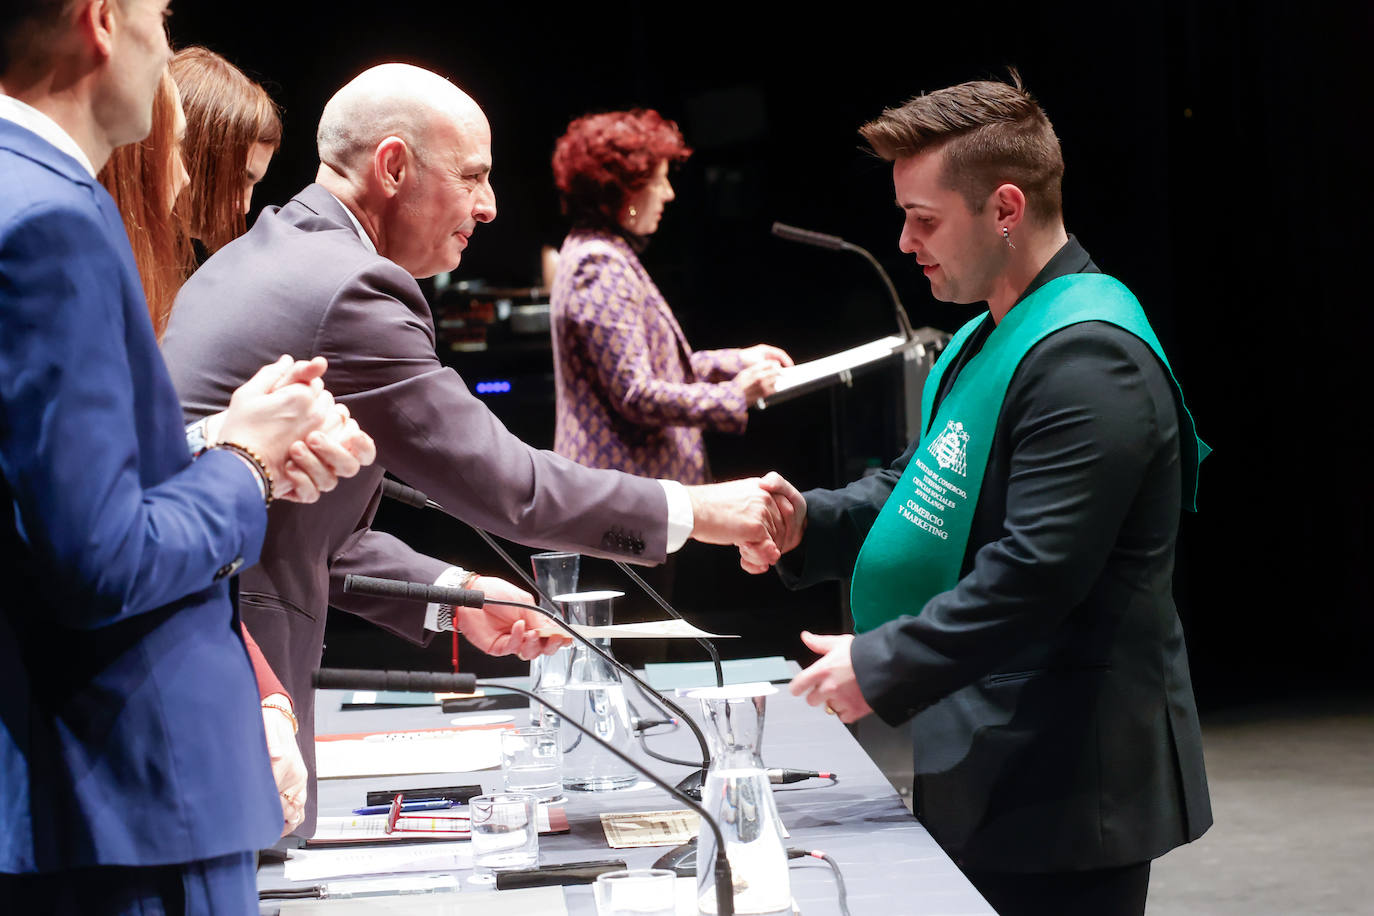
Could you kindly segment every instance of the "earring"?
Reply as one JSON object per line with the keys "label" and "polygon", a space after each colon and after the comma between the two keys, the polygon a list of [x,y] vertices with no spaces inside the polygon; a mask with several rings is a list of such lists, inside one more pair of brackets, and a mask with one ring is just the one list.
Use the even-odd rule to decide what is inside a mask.
{"label": "earring", "polygon": [[1014,250],[1016,246],[1011,241],[1009,233],[1009,228],[1003,226],[1002,233],[1004,240],[1009,248]]}
{"label": "earring", "polygon": [[631,220],[637,218],[637,209],[633,206],[628,207],[628,215]]}

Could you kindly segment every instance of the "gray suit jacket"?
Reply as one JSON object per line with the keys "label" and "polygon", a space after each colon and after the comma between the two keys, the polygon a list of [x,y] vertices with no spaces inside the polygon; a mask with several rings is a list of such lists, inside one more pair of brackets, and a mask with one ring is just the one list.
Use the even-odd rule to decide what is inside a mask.
{"label": "gray suit jacket", "polygon": [[286,353],[302,358],[321,355],[330,361],[325,384],[377,443],[378,462],[312,505],[274,503],[259,565],[242,573],[240,600],[244,619],[297,705],[300,744],[311,773],[310,803],[301,833],[314,831],[313,670],[319,666],[328,605],[359,614],[412,641],[424,642],[423,605],[345,595],[339,586],[347,572],[432,582],[448,564],[416,553],[390,535],[370,530],[384,469],[423,491],[457,517],[523,544],[645,562],[661,562],[666,555],[667,505],[661,484],[617,472],[588,469],[548,451],[534,450],[512,435],[436,356],[433,318],[417,284],[401,267],[366,248],[340,202],[319,185],[311,185],[282,208],[265,210],[250,231],[212,257],[181,290],[162,347],[189,422],[225,408],[234,389],[264,364]]}

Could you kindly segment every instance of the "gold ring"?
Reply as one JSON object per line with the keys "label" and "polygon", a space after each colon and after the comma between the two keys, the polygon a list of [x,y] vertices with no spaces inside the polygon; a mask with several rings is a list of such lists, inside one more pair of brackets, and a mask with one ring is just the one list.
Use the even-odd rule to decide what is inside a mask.
{"label": "gold ring", "polygon": [[828,701],[825,706],[825,712],[829,715],[838,715],[837,711],[833,708]]}

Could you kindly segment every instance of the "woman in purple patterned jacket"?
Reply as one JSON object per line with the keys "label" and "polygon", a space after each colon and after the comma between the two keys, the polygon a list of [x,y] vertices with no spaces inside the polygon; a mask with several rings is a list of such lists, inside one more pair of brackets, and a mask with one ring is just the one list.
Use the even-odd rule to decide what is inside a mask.
{"label": "woman in purple patterned jacket", "polygon": [[744,348],[693,352],[668,305],[636,256],[657,228],[665,205],[674,198],[667,169],[691,155],[676,124],[649,109],[584,116],[572,122],[557,143],[553,157],[554,178],[573,227],[562,246],[551,292],[551,315],[557,395],[555,451],[582,464],[693,484],[709,481],[701,429],[743,433],[749,404],[773,391],[778,369],[793,362],[783,350],[764,344]]}

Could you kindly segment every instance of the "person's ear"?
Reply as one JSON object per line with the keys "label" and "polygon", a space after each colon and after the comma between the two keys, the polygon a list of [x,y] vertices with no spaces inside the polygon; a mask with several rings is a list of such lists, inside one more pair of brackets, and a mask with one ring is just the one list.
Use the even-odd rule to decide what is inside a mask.
{"label": "person's ear", "polygon": [[413,157],[405,141],[397,136],[388,136],[378,144],[374,151],[373,163],[374,177],[383,193],[388,198],[395,196],[410,177],[410,172],[414,167]]}
{"label": "person's ear", "polygon": [[1004,183],[996,188],[990,197],[989,204],[992,208],[997,226],[1014,232],[1026,215],[1026,199],[1023,191],[1016,184]]}
{"label": "person's ear", "polygon": [[77,25],[80,33],[94,50],[96,55],[101,62],[108,60],[112,53],[115,36],[120,26],[117,8],[118,0],[93,0],[80,9],[77,15]]}

